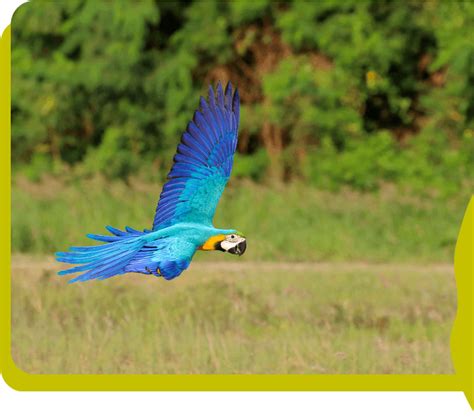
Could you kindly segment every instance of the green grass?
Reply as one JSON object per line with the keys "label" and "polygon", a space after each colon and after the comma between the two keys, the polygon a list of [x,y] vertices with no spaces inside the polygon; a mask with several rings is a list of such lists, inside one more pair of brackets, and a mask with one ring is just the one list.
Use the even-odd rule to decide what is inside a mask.
{"label": "green grass", "polygon": [[128,275],[105,281],[68,285],[54,274],[61,264],[28,257],[14,257],[12,265],[13,292],[12,331],[13,358],[20,368],[31,373],[311,373],[319,374],[354,373],[452,373],[449,345],[449,335],[455,315],[455,284],[449,265],[426,265],[422,267],[393,264],[295,264],[253,263],[224,257],[221,263],[195,263],[178,279],[172,282],[138,275]]}
{"label": "green grass", "polygon": [[14,256],[12,269],[13,299],[12,344],[13,358],[21,369],[34,373],[452,373],[448,338],[455,314],[456,296],[451,264],[458,230],[469,196],[466,192],[450,199],[419,197],[386,188],[377,193],[363,194],[346,191],[339,193],[321,192],[300,184],[269,188],[247,183],[233,183],[226,190],[217,211],[215,225],[244,231],[248,239],[247,253],[241,258],[219,253],[198,253],[189,270],[173,282],[136,275],[128,275],[101,282],[69,285],[55,274],[62,266],[43,256],[72,246],[93,243],[84,234],[104,232],[104,225],[150,227],[160,186],[133,181],[129,185],[119,182],[107,182],[99,178],[68,184],[50,178],[35,184],[16,176],[13,184],[12,245],[14,253],[39,254],[35,256]]}
{"label": "green grass", "polygon": [[[441,261],[452,262],[457,233],[470,195],[466,192],[449,199],[420,197],[405,194],[386,188],[377,193],[364,194],[347,191],[338,194],[318,191],[300,184],[286,186],[264,187],[248,183],[233,183],[226,190],[217,210],[215,225],[221,227],[232,227],[245,233],[248,239],[246,260],[289,261],[409,261],[414,262]],[[48,254],[76,245],[94,243],[85,237],[86,233],[103,233],[107,224],[117,227],[128,225],[137,228],[150,227],[161,186],[134,181],[127,185],[121,182],[107,182],[99,178],[66,185],[52,178],[36,184],[17,177],[13,183],[12,206],[12,252]],[[204,259],[220,259],[221,255],[206,255]]]}

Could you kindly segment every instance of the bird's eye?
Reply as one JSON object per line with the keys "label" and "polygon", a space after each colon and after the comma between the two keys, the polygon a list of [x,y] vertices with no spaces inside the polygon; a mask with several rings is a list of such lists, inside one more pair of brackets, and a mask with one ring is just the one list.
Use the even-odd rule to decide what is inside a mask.
{"label": "bird's eye", "polygon": [[231,235],[231,239],[235,239],[235,235]]}

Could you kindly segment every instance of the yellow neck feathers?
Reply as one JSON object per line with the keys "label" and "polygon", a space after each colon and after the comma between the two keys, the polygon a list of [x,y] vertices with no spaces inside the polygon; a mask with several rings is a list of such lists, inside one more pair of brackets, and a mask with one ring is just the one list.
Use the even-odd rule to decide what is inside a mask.
{"label": "yellow neck feathers", "polygon": [[222,241],[226,238],[226,236],[222,234],[212,236],[200,247],[198,249],[206,251],[211,251],[216,250],[216,244]]}

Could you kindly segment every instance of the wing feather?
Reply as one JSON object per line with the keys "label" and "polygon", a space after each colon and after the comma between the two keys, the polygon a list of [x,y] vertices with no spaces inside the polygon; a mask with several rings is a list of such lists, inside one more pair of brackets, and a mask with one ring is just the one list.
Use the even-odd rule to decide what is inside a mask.
{"label": "wing feather", "polygon": [[[199,102],[200,108],[194,112],[193,120],[189,122],[186,131],[183,135],[174,158],[174,163],[168,175],[168,179],[162,190],[155,214],[153,225],[154,230],[180,222],[194,222],[211,225],[216,207],[230,175],[233,164],[233,158],[237,144],[240,105],[238,91],[233,89],[230,81],[224,92],[222,85],[218,83],[215,94],[211,85],[209,88],[208,101],[201,97]],[[110,231],[116,235],[122,235],[122,231]]]}

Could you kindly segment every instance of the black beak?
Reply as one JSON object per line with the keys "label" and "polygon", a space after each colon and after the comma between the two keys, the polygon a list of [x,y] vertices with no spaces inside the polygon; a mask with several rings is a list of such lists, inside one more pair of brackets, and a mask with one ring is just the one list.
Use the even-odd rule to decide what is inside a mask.
{"label": "black beak", "polygon": [[240,256],[244,254],[246,250],[246,240],[245,240],[237,244],[236,245],[236,246],[230,249],[229,250],[228,252],[235,255],[239,255]]}

